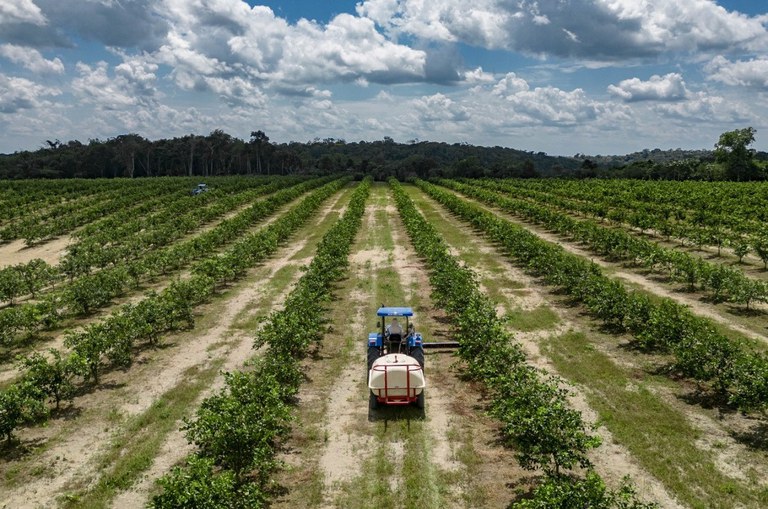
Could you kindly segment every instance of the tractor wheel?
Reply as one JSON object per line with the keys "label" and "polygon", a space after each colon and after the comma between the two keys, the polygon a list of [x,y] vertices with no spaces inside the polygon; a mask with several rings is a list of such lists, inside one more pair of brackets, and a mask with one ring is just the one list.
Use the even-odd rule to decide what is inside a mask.
{"label": "tractor wheel", "polygon": [[369,392],[369,409],[372,410],[376,410],[378,407],[378,402],[377,398],[374,394],[373,392]]}
{"label": "tractor wheel", "polygon": [[415,403],[418,409],[423,409],[425,408],[425,392],[423,389],[422,391],[417,397],[417,399]]}
{"label": "tractor wheel", "polygon": [[415,347],[410,351],[410,356],[414,358],[418,362],[422,369],[424,369],[425,361],[424,352],[423,348],[419,347]]}
{"label": "tractor wheel", "polygon": [[374,362],[380,357],[380,353],[378,347],[369,346],[367,356],[367,364],[366,379],[368,379],[372,367]]}

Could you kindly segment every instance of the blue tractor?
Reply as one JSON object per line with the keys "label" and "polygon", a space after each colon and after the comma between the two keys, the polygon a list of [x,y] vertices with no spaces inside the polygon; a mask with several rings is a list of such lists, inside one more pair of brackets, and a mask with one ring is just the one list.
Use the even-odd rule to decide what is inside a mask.
{"label": "blue tractor", "polygon": [[[367,370],[370,393],[369,403],[371,409],[376,409],[379,404],[404,405],[414,403],[420,408],[424,408],[424,390],[426,386],[424,376],[424,353],[422,335],[416,332],[413,324],[408,319],[414,315],[411,307],[389,307],[381,306],[376,313],[381,319],[377,324],[378,332],[369,333],[368,339]],[[398,320],[405,318],[404,329]]]}
{"label": "blue tractor", "polygon": [[190,191],[191,196],[195,196],[209,191],[211,189],[204,183],[199,183],[195,188]]}

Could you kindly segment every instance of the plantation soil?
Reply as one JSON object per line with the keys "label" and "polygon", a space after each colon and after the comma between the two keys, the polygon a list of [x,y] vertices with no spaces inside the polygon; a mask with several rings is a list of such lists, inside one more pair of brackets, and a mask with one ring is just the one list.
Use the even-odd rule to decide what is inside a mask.
{"label": "plantation soil", "polygon": [[67,248],[71,242],[70,236],[61,236],[46,242],[29,247],[27,247],[23,239],[18,239],[4,244],[0,244],[0,268],[25,263],[37,258],[41,259],[50,265],[58,265],[61,257],[65,254]]}
{"label": "plantation soil", "polygon": [[[255,284],[247,285],[240,284],[222,302],[221,297],[202,307],[196,315],[197,328],[166,339],[162,349],[144,351],[128,371],[112,371],[104,373],[96,390],[77,398],[74,404],[73,420],[53,419],[47,428],[36,427],[19,433],[23,443],[48,444],[44,453],[30,459],[24,470],[35,470],[37,465],[46,465],[45,476],[29,476],[16,487],[3,493],[0,503],[12,507],[54,507],[56,498],[73,485],[86,486],[97,481],[100,473],[95,463],[102,449],[93,444],[108,445],[120,431],[119,423],[124,417],[141,413],[182,378],[186,369],[195,366],[204,367],[217,360],[223,360],[222,370],[233,370],[255,354],[252,348],[253,336],[230,328],[244,309],[259,299],[263,286]],[[179,438],[181,432],[171,434],[163,448],[169,455],[160,454],[138,485],[119,497],[114,507],[144,506],[154,479],[167,471],[167,467],[180,460],[190,449]],[[292,241],[259,267],[251,270],[247,280],[259,273],[261,281],[268,281],[280,269],[290,263],[300,265],[308,260],[290,260],[307,242],[308,235]],[[336,195],[309,223],[316,226],[330,214],[340,197]],[[200,400],[222,385],[223,379],[220,375],[211,388],[200,395]],[[281,297],[272,299],[269,309],[281,304],[287,291]],[[11,464],[0,464],[0,476]],[[268,310],[260,309],[259,314]]]}

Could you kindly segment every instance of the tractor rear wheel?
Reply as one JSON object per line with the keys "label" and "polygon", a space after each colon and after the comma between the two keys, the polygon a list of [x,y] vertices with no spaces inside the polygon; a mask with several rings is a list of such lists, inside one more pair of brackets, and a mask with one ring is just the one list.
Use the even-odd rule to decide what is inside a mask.
{"label": "tractor rear wheel", "polygon": [[423,389],[422,391],[417,397],[417,399],[415,403],[418,409],[423,409],[425,408],[425,392]]}
{"label": "tractor rear wheel", "polygon": [[380,352],[378,348],[373,346],[369,346],[367,354],[367,367],[366,378],[368,379],[371,370],[374,362],[380,357]]}
{"label": "tractor rear wheel", "polygon": [[374,394],[373,392],[369,392],[369,409],[372,410],[376,410],[378,407],[378,402],[377,398]]}
{"label": "tractor rear wheel", "polygon": [[424,350],[420,347],[414,347],[410,352],[410,356],[416,360],[419,364],[422,369],[424,369],[425,361]]}

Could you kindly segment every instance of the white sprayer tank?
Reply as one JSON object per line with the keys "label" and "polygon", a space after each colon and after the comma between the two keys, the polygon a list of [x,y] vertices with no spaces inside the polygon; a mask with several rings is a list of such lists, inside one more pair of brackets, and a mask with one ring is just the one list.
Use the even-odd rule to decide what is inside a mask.
{"label": "white sprayer tank", "polygon": [[404,404],[415,400],[425,387],[424,371],[416,359],[401,353],[394,353],[382,356],[375,360],[369,373],[369,388],[378,399],[384,399],[386,403]]}

